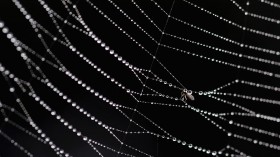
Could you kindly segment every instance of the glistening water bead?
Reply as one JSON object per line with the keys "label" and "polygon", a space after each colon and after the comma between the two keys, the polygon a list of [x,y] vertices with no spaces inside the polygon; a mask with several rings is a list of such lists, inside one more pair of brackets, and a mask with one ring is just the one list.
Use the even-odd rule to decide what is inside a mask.
{"label": "glistening water bead", "polygon": [[[81,28],[61,16],[51,8],[42,0],[38,0],[49,16],[59,33],[59,35],[53,35],[32,17],[17,0],[13,0],[14,3],[30,23],[40,41],[45,45],[46,53],[51,56],[54,61],[49,60],[41,56],[21,41],[14,37],[7,27],[4,27],[4,23],[0,21],[0,27],[2,31],[15,47],[25,62],[33,65],[40,75],[32,75],[32,77],[51,89],[59,97],[66,103],[72,106],[78,112],[87,117],[94,123],[96,123],[102,127],[109,133],[122,145],[132,148],[132,147],[119,140],[113,132],[120,132],[124,134],[148,134],[155,137],[159,137],[201,152],[214,155],[219,154],[224,154],[225,156],[234,155],[220,151],[214,151],[198,146],[196,146],[174,136],[169,133],[142,113],[135,109],[119,104],[115,103],[94,89],[87,83],[79,78],[66,68],[48,45],[43,36],[45,35],[49,36],[56,42],[68,48],[73,52],[87,64],[119,88],[127,92],[137,103],[171,107],[172,108],[189,109],[197,113],[211,124],[222,131],[231,138],[235,138],[273,149],[279,150],[279,146],[268,143],[240,135],[230,131],[226,130],[216,122],[216,118],[226,121],[229,124],[274,137],[278,137],[275,133],[242,124],[236,123],[235,121],[224,118],[226,116],[250,116],[254,118],[260,118],[276,122],[280,122],[277,118],[267,115],[257,113],[253,114],[251,110],[237,104],[214,96],[231,96],[233,94],[217,92],[238,83],[253,86],[259,89],[263,88],[278,91],[277,87],[261,84],[255,82],[235,80],[212,90],[199,91],[198,95],[202,97],[205,96],[212,98],[216,101],[224,103],[241,110],[243,112],[218,113],[214,113],[191,106],[187,104],[183,105],[179,102],[177,97],[173,97],[174,93],[160,93],[157,88],[153,88],[143,83],[143,80],[138,76],[143,76],[153,81],[160,83],[165,87],[170,87],[179,90],[183,88],[182,83],[149,51],[108,16],[91,2],[87,1],[91,7],[96,10],[106,19],[110,22],[133,42],[157,61],[165,71],[164,75],[171,75],[173,80],[165,80],[161,78],[153,71],[137,67],[130,63],[121,56],[121,52],[116,52],[95,34],[91,30],[83,19],[78,10],[78,6],[69,1],[62,0],[65,8],[74,19],[81,24]],[[35,61],[28,56],[33,55],[62,73],[76,83],[82,88],[115,109],[130,121],[144,130],[132,132],[108,126],[76,103],[73,99],[66,95],[57,87],[52,82],[44,73]],[[72,44],[64,32],[62,28],[56,20],[60,21],[83,34],[88,36],[120,63],[129,69],[135,78],[146,88],[152,91],[152,93],[140,93],[133,89],[127,88],[124,81],[117,80],[103,70],[89,59]],[[111,151],[117,154],[122,154],[128,156],[134,156],[116,150],[94,141],[70,124],[61,116],[47,105],[33,90],[28,94],[37,102],[54,116],[56,120],[60,122],[84,141],[88,143],[101,157],[102,155],[94,145],[98,145]],[[279,55],[278,51],[271,50],[244,44],[243,42],[238,42],[181,20],[168,14],[163,8],[156,3],[153,3],[163,12],[169,17],[175,20],[198,30],[202,32],[225,41],[231,44],[235,44],[241,47],[272,54]],[[214,62],[233,67],[233,68],[242,69],[264,75],[278,77],[278,75],[273,73],[227,62],[185,51],[166,45],[159,44],[161,46]],[[176,36],[172,34],[162,33],[181,40],[202,46],[227,54],[239,57],[243,57],[263,63],[277,65],[278,63],[270,60],[266,60],[260,57],[248,56],[216,47]],[[141,126],[141,123],[136,123],[133,119],[128,117],[122,110],[130,110],[140,115],[158,128],[162,132],[152,132]],[[218,16],[218,19],[226,22],[244,31],[248,31],[255,34],[267,37],[278,39],[278,35],[271,34],[252,29],[233,23],[228,19]],[[109,1],[119,12],[153,41],[158,44],[155,38],[145,30],[116,4],[110,0]],[[2,66],[0,66],[0,71],[7,77],[16,82],[20,89],[23,89],[22,84],[32,89],[31,83],[18,78]],[[159,102],[141,101],[134,96],[140,94],[141,96],[156,97],[175,101],[169,104]],[[247,12],[234,1],[231,0],[244,14],[274,23],[273,19],[254,14]],[[160,32],[163,32],[135,1],[131,1],[150,22],[154,24]],[[51,148],[58,154],[62,154],[68,156],[65,151],[59,148],[50,142]],[[212,16],[217,17],[214,13],[190,2],[189,4]],[[236,98],[243,97],[251,101],[262,100],[258,98],[238,94],[233,95]],[[46,135],[31,121],[30,123],[37,132],[43,137]],[[8,90],[14,94],[20,91],[11,86]],[[150,155],[136,148],[135,151],[149,157]],[[21,106],[24,106],[18,97],[16,102]],[[226,148],[238,151],[238,149],[228,146]],[[175,80],[179,86],[169,83]],[[69,6],[77,11],[72,12]],[[9,118],[5,118],[5,122],[9,122]],[[267,102],[275,102],[270,100]]]}

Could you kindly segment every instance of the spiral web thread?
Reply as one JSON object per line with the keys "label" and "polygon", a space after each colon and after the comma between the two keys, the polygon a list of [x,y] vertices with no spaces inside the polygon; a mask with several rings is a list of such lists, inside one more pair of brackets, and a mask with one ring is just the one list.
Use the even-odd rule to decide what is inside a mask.
{"label": "spiral web thread", "polygon": [[[157,54],[150,50],[116,22],[110,16],[106,14],[106,10],[102,10],[95,5],[94,1],[86,0],[81,0],[74,2],[67,0],[59,0],[68,14],[67,18],[61,15],[44,0],[37,0],[43,10],[47,13],[58,33],[53,33],[36,20],[23,5],[24,1],[12,0],[13,4],[17,7],[34,32],[45,51],[43,56],[25,42],[23,37],[19,36],[9,29],[9,23],[2,21],[0,25],[2,32],[14,47],[14,51],[8,53],[14,53],[20,56],[30,74],[30,79],[24,79],[1,63],[0,70],[5,81],[9,87],[9,91],[18,107],[14,107],[8,102],[0,101],[1,113],[3,120],[0,131],[0,135],[27,156],[33,156],[32,150],[28,150],[14,139],[9,133],[3,131],[5,125],[9,125],[42,143],[53,150],[54,154],[58,156],[72,156],[68,150],[64,150],[62,146],[55,144],[55,140],[48,136],[32,116],[32,112],[27,109],[26,104],[22,99],[29,96],[36,105],[40,106],[49,113],[53,120],[58,122],[92,149],[94,155],[103,156],[103,149],[107,150],[118,156],[157,156],[127,143],[125,137],[129,135],[143,135],[168,141],[172,145],[180,145],[186,149],[191,149],[213,156],[249,156],[251,155],[240,150],[234,146],[228,145],[220,149],[214,150],[198,145],[193,144],[186,139],[181,138],[169,132],[167,128],[163,128],[147,115],[138,110],[137,106],[149,107],[149,105],[155,105],[159,107],[178,108],[182,110],[189,110],[198,114],[209,123],[221,131],[230,138],[248,142],[250,144],[280,151],[280,146],[254,137],[250,137],[228,129],[225,125],[230,125],[237,128],[264,135],[279,141],[280,134],[272,131],[245,124],[235,121],[233,117],[262,119],[276,124],[280,122],[280,118],[257,112],[233,101],[237,99],[260,103],[264,105],[280,105],[280,100],[271,99],[238,93],[232,93],[224,90],[236,85],[248,86],[260,91],[268,90],[276,94],[280,91],[280,87],[237,78],[230,82],[211,90],[198,91],[190,88],[197,97],[204,97],[232,107],[237,110],[225,112],[213,112],[202,109],[194,102],[190,104],[181,100],[179,95],[161,90],[157,85],[172,89],[180,93],[185,87],[183,82],[179,79],[157,58]],[[136,0],[132,0],[128,2],[135,6],[135,11],[140,11],[142,16],[147,19],[154,28],[164,37],[168,37],[209,49],[221,54],[251,60],[261,64],[266,64],[278,67],[280,62],[259,57],[258,53],[278,56],[280,52],[259,46],[246,44],[215,33],[172,15],[172,6],[179,1],[234,27],[241,31],[254,34],[264,38],[270,38],[274,40],[279,40],[280,36],[236,23],[212,11],[186,0],[178,0],[174,1],[169,11],[164,9],[154,0],[149,1],[166,15],[166,26],[169,18],[180,24],[229,43],[256,52],[253,56],[224,49],[188,39],[184,37],[170,33],[158,26],[155,22]],[[135,45],[144,53],[149,55],[152,59],[152,63],[150,69],[138,67],[122,56],[122,52],[116,52],[112,46],[106,44],[106,39],[90,28],[80,12],[79,7],[80,1],[86,3],[96,14],[100,14],[105,19],[127,38]],[[115,127],[100,120],[103,117],[97,117],[88,110],[81,107],[79,103],[65,94],[54,82],[43,69],[42,65],[59,72],[85,91],[103,102],[111,108],[119,112],[121,116],[127,119],[129,123],[127,127]],[[84,55],[82,51],[78,50],[75,45],[80,43],[72,43],[65,27],[70,28],[96,43],[112,58],[129,70],[133,76],[143,86],[141,91],[127,87],[125,81],[116,79],[107,72],[101,69],[102,65],[98,65]],[[98,72],[101,77],[110,81],[111,85],[125,91],[127,95],[133,99],[135,105],[120,104],[99,92],[90,84],[80,78],[64,65],[64,59],[57,57],[57,52],[53,47],[54,43],[64,47],[92,70]],[[79,130],[79,126],[74,126],[58,112],[53,109],[44,96],[39,94],[40,89],[34,87],[33,82],[37,82],[49,89],[61,99],[64,103],[73,108],[81,115],[98,125],[119,144],[114,148],[103,142],[95,140],[93,135],[89,135]],[[255,68],[236,62],[229,62],[217,59],[214,55],[210,57],[166,44],[158,40],[140,25],[112,0],[107,1],[112,5],[108,7],[117,9],[123,17],[127,19],[145,36],[159,47],[211,62],[217,64],[272,78],[279,79],[280,74],[265,70]],[[250,17],[260,21],[279,25],[280,20],[246,11],[251,2],[246,3],[246,8],[233,0],[228,0],[229,4],[233,5],[246,17]],[[151,69],[154,61],[164,70],[164,74],[168,75],[170,79],[166,79]],[[153,131],[143,125],[141,121],[134,120],[134,115],[140,116],[157,129],[157,131]],[[278,9],[280,5],[269,1],[260,0],[253,2],[271,6]],[[29,125],[28,129],[11,117],[15,116]],[[130,124],[138,126],[138,131],[129,131]],[[147,79],[156,85],[147,84]],[[168,104],[158,100],[168,100]],[[125,112],[133,112],[131,116]],[[229,100],[226,98],[235,98]]]}

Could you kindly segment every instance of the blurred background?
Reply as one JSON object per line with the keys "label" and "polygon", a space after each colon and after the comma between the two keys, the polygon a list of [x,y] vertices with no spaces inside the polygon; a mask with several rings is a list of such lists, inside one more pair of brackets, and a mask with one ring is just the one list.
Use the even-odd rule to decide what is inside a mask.
{"label": "blurred background", "polygon": [[[279,24],[245,15],[233,2],[237,3],[248,12],[280,20],[280,9],[258,1],[230,0],[214,0],[210,1],[196,0],[156,1],[150,0],[141,1],[73,0],[66,4],[75,4],[86,23],[92,32],[124,59],[136,67],[151,71],[162,79],[183,89],[182,85],[187,88],[194,91],[195,101],[188,101],[188,105],[208,112],[221,113],[240,112],[241,110],[211,98],[198,92],[210,91],[238,79],[279,87],[279,78],[266,76],[259,73],[217,63],[216,60],[275,73],[280,73],[279,67],[223,53],[219,51],[172,37],[172,35],[240,54],[253,56],[263,59],[280,62],[279,54],[274,55],[233,44],[210,34],[214,33],[240,43],[277,51],[280,49],[279,40],[243,30],[198,8],[199,7],[245,27],[273,34],[280,35]],[[57,59],[78,78],[107,98],[116,103],[131,108],[135,108],[159,126],[175,137],[193,145],[215,151],[223,150],[228,144],[250,156],[280,156],[280,151],[229,136],[199,113],[187,108],[183,102],[171,100],[158,96],[142,96],[135,94],[137,100],[178,105],[184,107],[175,107],[146,103],[136,102],[134,98],[90,66],[67,47],[54,40],[40,30],[45,41]],[[100,125],[90,120],[46,86],[32,76],[20,54],[8,39],[5,33],[0,33],[0,63],[19,78],[30,82],[36,93],[55,111],[89,138],[109,147],[137,156],[147,156],[123,146],[107,131]],[[0,102],[24,114],[15,98],[19,97],[34,121],[56,145],[73,156],[83,157],[98,156],[96,152],[85,142],[61,123],[26,93],[22,92],[15,82],[8,83],[1,74],[0,81]],[[112,77],[127,88],[139,93],[152,93],[139,82],[140,78],[148,86],[168,96],[181,98],[181,89],[170,88],[166,84],[150,80],[145,81],[145,77],[139,74],[138,79],[129,68],[120,62],[91,38],[54,17],[71,43],[85,56]],[[30,59],[34,61],[57,88],[95,117],[109,126],[129,131],[144,131],[136,125],[132,123],[120,112],[88,91],[60,71],[39,59],[34,55],[29,54]],[[117,131],[113,131],[117,137],[127,144],[155,157],[192,156],[198,157],[211,156],[196,149],[191,149],[177,142],[148,134],[124,134]],[[14,36],[44,58],[55,63],[55,59],[49,55],[29,22],[21,13],[12,0],[1,0],[0,5],[0,19]],[[57,156],[50,147],[37,140],[11,124],[4,121],[7,117],[17,124],[39,136],[29,124],[14,113],[2,107],[2,112],[0,120],[0,129],[35,156],[44,157]],[[52,20],[38,1],[19,1],[32,17],[36,21],[59,39],[63,39]],[[216,96],[259,113],[275,117],[280,117],[278,102],[274,104],[255,101],[230,96],[218,95]],[[224,92],[276,100],[279,100],[279,92],[277,92],[236,83],[222,90]],[[211,120],[233,133],[264,142],[280,145],[279,137],[273,137],[231,125],[226,121],[208,115]],[[279,133],[280,127],[279,123],[248,116],[233,116],[227,118],[236,122],[272,132]],[[4,137],[0,135],[0,157],[7,157],[27,156],[26,154],[12,144]],[[71,17],[63,4],[68,1],[57,1],[45,0],[46,4],[62,17],[68,21],[84,29],[78,21]],[[162,131],[142,116],[130,110],[120,108],[124,113],[146,129],[164,136]],[[89,2],[97,7],[136,41],[142,45],[144,50],[95,9]],[[105,156],[112,157],[123,156],[95,144],[98,150]],[[162,46],[158,43],[206,57],[206,59]],[[229,155],[237,153],[230,149],[224,151]],[[168,73],[157,61],[158,59],[169,71]],[[131,18],[129,19],[120,12],[120,8]],[[15,89],[14,93],[9,92],[12,85]],[[147,52],[157,57],[156,61]],[[169,19],[164,12],[171,13]],[[137,6],[141,8],[145,14],[141,13]],[[211,33],[205,33],[202,29],[206,30]],[[149,72],[146,76],[152,76]]]}

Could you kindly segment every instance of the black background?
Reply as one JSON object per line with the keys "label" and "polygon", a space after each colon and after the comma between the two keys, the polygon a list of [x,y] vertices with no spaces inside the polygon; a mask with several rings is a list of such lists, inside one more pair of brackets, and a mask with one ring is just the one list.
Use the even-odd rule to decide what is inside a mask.
{"label": "black background", "polygon": [[[126,106],[135,107],[171,134],[190,143],[214,150],[219,150],[228,144],[252,156],[279,156],[279,152],[244,141],[229,137],[198,114],[188,109],[176,108],[137,103],[126,93],[94,70],[66,48],[44,36],[57,58],[78,77],[108,98],[117,103]],[[134,38],[159,59],[167,68],[185,87],[197,91],[207,91],[218,87],[236,79],[240,79],[267,84],[274,86],[279,86],[279,79],[269,77],[204,60],[179,52],[161,47],[157,51],[157,44],[150,39],[108,2],[104,0],[91,1],[117,23]],[[67,104],[59,97],[39,82],[31,77],[19,54],[2,33],[0,39],[0,61],[8,69],[21,78],[31,81],[36,91],[49,105],[90,138],[116,149],[120,146],[110,135],[99,126],[87,119]],[[87,4],[85,0],[80,0],[77,5],[87,23],[96,35],[125,59],[137,67],[149,69],[153,59],[107,20]],[[126,129],[129,121],[107,104],[101,101],[55,69],[33,57],[30,57],[38,64],[54,84],[75,101],[100,120],[116,128]],[[181,0],[176,0],[171,15],[195,25],[234,40],[261,47],[279,50],[280,47],[277,40],[242,31],[189,5]],[[130,70],[110,55],[94,41],[88,37],[67,26],[63,26],[63,30],[72,43],[86,56],[113,77],[128,88],[141,92],[142,86]],[[84,157],[97,155],[88,145],[63,126],[41,107],[16,88],[26,107],[35,121],[56,144],[72,155]],[[0,5],[0,17],[17,38],[34,49],[38,54],[46,55],[45,50],[28,22],[10,0],[1,0]],[[210,1],[192,0],[195,4],[242,25],[280,35],[279,25],[251,17],[247,17],[228,0],[214,0]],[[125,139],[125,143],[130,144],[154,156],[208,156],[203,153],[198,152],[176,143],[147,135],[128,135]],[[165,32],[203,43],[240,53],[251,55],[273,60],[280,61],[279,57],[252,50],[242,48],[196,30],[174,20],[169,19]],[[264,70],[279,73],[279,67],[273,66],[223,54],[219,52],[193,45],[167,36],[163,36],[161,43],[220,60]],[[46,146],[8,124],[2,123],[4,117],[1,117],[1,129],[36,156],[45,157],[56,155]],[[113,1],[121,8],[158,42],[161,37],[161,33],[142,15],[130,1]],[[36,1],[21,1],[33,18],[54,34],[58,33],[47,14]],[[254,111],[273,116],[279,117],[279,106],[223,96],[223,98],[237,103]],[[193,95],[197,98],[190,105],[213,112],[229,112],[238,110],[202,95]],[[229,92],[273,99],[279,99],[279,93],[269,91],[238,84],[224,90]],[[139,5],[162,30],[168,17],[148,0],[143,1],[136,0]],[[247,9],[246,1],[238,0],[239,4],[250,11],[262,15],[280,19],[279,9],[273,8],[257,1],[252,1]],[[219,124],[234,133],[280,145],[280,140],[233,127],[217,119],[213,119]],[[274,132],[279,132],[279,124],[246,117],[240,117],[233,120],[242,123]],[[14,97],[8,92],[9,87],[2,76],[0,78],[0,101],[19,110]],[[16,156],[25,156],[22,152],[9,143],[6,139],[0,137],[0,155],[5,157]],[[168,95],[180,97],[180,90],[171,90],[167,87],[148,80],[146,84]],[[151,70],[164,79],[177,85],[179,84],[155,61]],[[60,1],[47,1],[48,5],[66,18],[67,14]],[[153,131],[158,132],[160,131],[135,113],[133,119]],[[31,131],[29,126],[14,115],[8,112],[9,117]],[[168,13],[173,1],[157,1]],[[117,156],[98,146],[96,146],[106,156]],[[163,102],[163,99],[151,98],[152,101]],[[130,131],[139,129],[135,126],[131,125]],[[122,139],[124,134],[115,133]],[[130,116],[134,113],[124,110]],[[142,154],[132,152],[136,157]],[[69,18],[71,22],[76,23],[73,19]],[[177,105],[184,105],[182,102]]]}

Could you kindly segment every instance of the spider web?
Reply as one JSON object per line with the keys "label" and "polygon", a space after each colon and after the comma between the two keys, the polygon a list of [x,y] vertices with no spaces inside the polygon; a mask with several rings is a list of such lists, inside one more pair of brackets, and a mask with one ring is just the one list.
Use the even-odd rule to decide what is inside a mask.
{"label": "spider web", "polygon": [[[40,0],[30,2],[12,0],[1,2],[1,56],[0,60],[1,82],[1,95],[0,99],[1,121],[0,125],[1,144],[4,149],[0,151],[0,155],[9,156],[127,156],[131,157],[146,156],[279,156],[280,145],[279,125],[280,119],[278,109],[280,102],[278,94],[280,90],[278,83],[280,75],[278,68],[280,64],[278,47],[280,17],[278,17],[279,3],[264,0],[252,1],[218,0],[210,2],[183,0],[161,1],[149,0],[145,1],[131,0],[124,2],[109,0],[103,1],[81,0],[60,0],[56,2]],[[191,90],[196,100],[182,100],[181,93],[185,89]]]}

